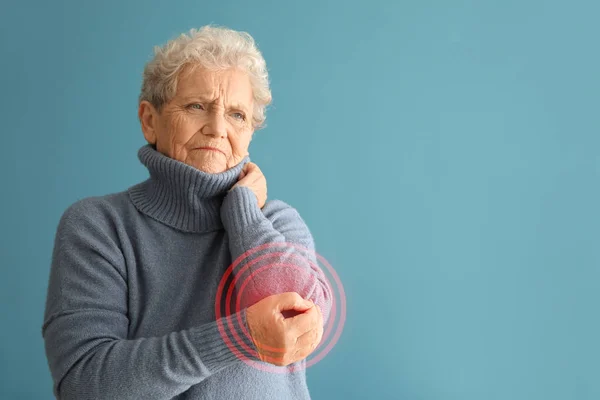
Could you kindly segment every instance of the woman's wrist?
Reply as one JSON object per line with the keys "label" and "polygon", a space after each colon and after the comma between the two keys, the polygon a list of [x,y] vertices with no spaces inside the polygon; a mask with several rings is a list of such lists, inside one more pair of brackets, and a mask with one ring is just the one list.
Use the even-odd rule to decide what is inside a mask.
{"label": "woman's wrist", "polygon": [[254,192],[249,188],[245,186],[235,186],[229,191],[225,197],[221,207],[221,218],[225,228],[229,231],[241,231],[248,227],[262,222],[266,218],[258,204],[258,199]]}

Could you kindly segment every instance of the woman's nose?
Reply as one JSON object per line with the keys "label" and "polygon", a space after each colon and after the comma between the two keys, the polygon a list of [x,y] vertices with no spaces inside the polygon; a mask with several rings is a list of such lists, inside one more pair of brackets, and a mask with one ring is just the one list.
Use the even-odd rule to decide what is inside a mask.
{"label": "woman's nose", "polygon": [[203,130],[202,131],[204,134],[216,137],[227,137],[226,122],[224,116],[220,113],[210,113],[209,118]]}

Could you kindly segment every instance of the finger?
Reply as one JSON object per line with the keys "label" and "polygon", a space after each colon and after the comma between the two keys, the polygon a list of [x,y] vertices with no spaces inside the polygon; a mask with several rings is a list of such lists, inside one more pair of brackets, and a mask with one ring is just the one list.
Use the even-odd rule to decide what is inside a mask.
{"label": "finger", "polygon": [[308,332],[301,336],[298,340],[297,346],[292,357],[293,362],[297,362],[306,358],[316,349],[319,344],[318,336],[318,332],[314,330]]}
{"label": "finger", "polygon": [[261,174],[255,169],[253,169],[249,168],[249,169],[245,171],[245,176],[247,176],[251,182],[256,182],[259,178],[260,180]]}
{"label": "finger", "polygon": [[251,163],[246,164],[246,168],[248,168],[245,170],[247,174],[255,174],[258,176],[262,176],[263,174],[261,170],[258,166],[257,164],[253,163],[249,162]]}
{"label": "finger", "polygon": [[297,292],[285,292],[278,296],[278,302],[276,306],[279,312],[286,310],[306,311],[308,309],[313,307],[314,303],[311,301],[303,299]]}
{"label": "finger", "polygon": [[319,336],[317,340],[317,343],[321,344],[320,343],[322,339],[324,327],[324,320],[322,312],[320,306],[317,305],[316,307],[318,311],[319,315],[318,326],[317,331],[319,332]]}
{"label": "finger", "polygon": [[243,171],[247,174],[252,168],[252,164],[254,163],[249,162],[247,163],[243,166],[242,171]]}
{"label": "finger", "polygon": [[306,332],[297,338],[296,347],[298,349],[305,349],[309,348],[314,350],[320,341],[321,333],[320,335],[319,329],[313,329],[307,332]]}
{"label": "finger", "polygon": [[299,336],[311,330],[316,328],[318,325],[318,317],[316,307],[312,307],[305,312],[301,314],[285,320],[284,321],[291,333],[296,336]]}
{"label": "finger", "polygon": [[319,318],[318,322],[321,327],[324,325],[324,319],[322,311],[320,306],[318,305],[316,305],[319,316]]}

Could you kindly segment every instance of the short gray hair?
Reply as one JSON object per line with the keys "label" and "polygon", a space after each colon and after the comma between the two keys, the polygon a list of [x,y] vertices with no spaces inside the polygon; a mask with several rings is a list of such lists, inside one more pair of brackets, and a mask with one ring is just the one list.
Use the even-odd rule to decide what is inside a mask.
{"label": "short gray hair", "polygon": [[224,70],[232,68],[239,68],[248,74],[253,91],[254,107],[252,118],[252,124],[255,129],[263,128],[266,117],[266,107],[271,103],[272,97],[269,85],[268,73],[266,63],[253,38],[248,33],[211,25],[207,25],[198,29],[191,29],[188,35],[184,33],[162,46],[154,46],[154,58],[145,65],[139,103],[145,100],[149,102],[160,111],[163,105],[169,102],[176,94],[178,78],[183,68],[187,66],[193,69],[199,66],[211,70]]}

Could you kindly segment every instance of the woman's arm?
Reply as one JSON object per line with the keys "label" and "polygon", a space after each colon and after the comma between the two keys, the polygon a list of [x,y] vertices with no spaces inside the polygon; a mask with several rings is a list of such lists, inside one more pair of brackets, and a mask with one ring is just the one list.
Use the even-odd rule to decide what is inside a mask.
{"label": "woman's arm", "polygon": [[[124,258],[109,227],[93,208],[80,201],[72,206],[63,214],[56,233],[42,333],[49,366],[54,382],[54,395],[60,399],[170,399],[236,361],[239,345],[231,351],[222,338],[217,321],[162,336],[128,340],[127,284]],[[237,313],[219,320],[221,328],[229,332],[227,318],[236,326]],[[245,309],[240,311],[243,323],[246,324]]]}
{"label": "woman's arm", "polygon": [[253,271],[266,265],[279,264],[291,264],[298,268],[271,266],[254,275],[245,288],[241,298],[247,307],[270,295],[292,291],[296,292],[306,299],[310,299],[322,309],[324,325],[327,321],[331,309],[333,294],[325,276],[318,268],[313,237],[308,228],[296,210],[282,201],[276,200],[268,201],[263,208],[259,208],[257,197],[248,186],[235,186],[226,196],[221,207],[221,217],[229,238],[230,252],[234,261],[243,254],[262,245],[282,242],[282,246],[267,247],[244,258],[244,262],[235,268],[235,272],[252,260],[267,254],[282,253],[268,258],[268,262],[257,262],[242,274],[241,279],[248,276]]}

